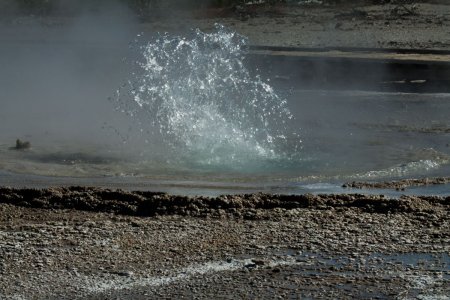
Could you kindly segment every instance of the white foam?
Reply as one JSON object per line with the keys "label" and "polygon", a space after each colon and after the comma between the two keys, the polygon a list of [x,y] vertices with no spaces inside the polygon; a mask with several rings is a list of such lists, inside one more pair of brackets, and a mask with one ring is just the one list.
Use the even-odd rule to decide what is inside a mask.
{"label": "white foam", "polygon": [[134,118],[140,118],[142,132],[158,132],[167,147],[166,156],[171,150],[178,161],[187,161],[191,164],[203,166],[227,166],[234,165],[240,168],[252,161],[274,160],[286,157],[286,149],[297,150],[292,144],[292,140],[300,141],[297,135],[289,130],[287,124],[293,117],[287,106],[286,100],[278,96],[272,87],[258,76],[251,74],[244,64],[244,52],[246,38],[217,24],[216,30],[211,33],[205,33],[197,29],[191,37],[163,35],[139,48],[143,59],[137,63],[137,69],[129,82],[130,93],[118,92],[118,104]]}

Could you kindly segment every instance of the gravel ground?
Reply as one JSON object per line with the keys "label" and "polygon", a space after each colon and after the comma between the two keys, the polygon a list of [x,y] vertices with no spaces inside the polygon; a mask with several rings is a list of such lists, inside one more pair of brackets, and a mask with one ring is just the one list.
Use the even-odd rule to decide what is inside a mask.
{"label": "gravel ground", "polygon": [[[213,198],[197,197],[177,197],[164,194],[116,191],[75,187],[46,190],[25,190],[1,189],[0,224],[0,299],[86,299],[217,298],[226,299],[247,298],[316,298],[447,299],[450,292],[450,197],[405,197],[398,200],[385,199],[381,196],[345,195],[295,196],[283,196],[259,194]],[[131,216],[142,213],[143,209],[154,212],[145,217]],[[105,212],[90,212],[84,210],[99,209],[99,203],[105,203],[101,209]],[[133,209],[139,201],[149,204]]]}
{"label": "gravel ground", "polygon": [[438,177],[434,178],[430,178],[410,179],[404,179],[396,181],[374,182],[358,182],[354,181],[343,184],[342,187],[347,188],[352,188],[361,189],[365,188],[372,189],[389,189],[404,190],[408,187],[438,185],[442,185],[450,183],[450,177]]}
{"label": "gravel ground", "polygon": [[[207,31],[213,29],[215,23],[220,23],[248,37],[250,45],[302,47],[348,47],[426,49],[448,50],[450,43],[450,4],[446,1],[423,1],[400,7],[392,4],[374,5],[350,3],[332,6],[318,5],[309,6],[301,5],[280,5],[275,7],[260,5],[238,9],[214,9],[195,11],[166,10],[163,15],[151,16],[131,26],[130,18],[122,19],[116,16],[104,16],[100,19],[113,23],[99,23],[107,27],[119,24],[133,32],[167,32],[178,33],[195,28]],[[8,42],[25,40],[44,41],[56,31],[61,28],[75,26],[78,18],[63,16],[36,17],[32,16],[2,16],[0,20],[0,41]],[[36,31],[38,24],[47,31],[40,37]],[[129,41],[135,37],[130,36]]]}
{"label": "gravel ground", "polygon": [[401,7],[389,4],[379,5],[346,4],[333,6],[279,6],[275,8],[260,6],[230,12],[222,10],[212,10],[207,13],[202,12],[191,18],[180,18],[179,16],[167,17],[163,20],[149,21],[143,24],[144,30],[153,31],[181,31],[191,28],[211,29],[214,23],[221,23],[248,37],[250,44],[271,46],[308,47],[347,47],[437,49],[447,50],[450,45],[450,4],[446,1],[434,1],[434,3],[415,3]]}

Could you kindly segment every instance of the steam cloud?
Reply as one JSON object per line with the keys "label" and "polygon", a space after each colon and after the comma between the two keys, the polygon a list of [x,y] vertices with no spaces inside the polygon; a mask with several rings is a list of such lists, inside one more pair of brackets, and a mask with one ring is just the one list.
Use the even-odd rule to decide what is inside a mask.
{"label": "steam cloud", "polygon": [[[108,1],[108,6],[103,3],[101,11],[92,10],[92,6],[78,7],[78,15],[66,18],[50,17],[44,19],[11,14],[18,9],[12,1],[3,3],[4,7],[9,4],[9,14],[0,14],[0,127],[0,143],[13,143],[17,137],[27,139],[35,145],[56,141],[84,142],[95,144],[114,140],[118,137],[104,129],[105,125],[115,127],[120,122],[124,122],[114,111],[107,99],[122,82],[127,70],[123,59],[127,54],[129,41],[136,35],[137,18],[129,9],[118,2]],[[62,5],[72,6],[75,1],[63,1]]]}

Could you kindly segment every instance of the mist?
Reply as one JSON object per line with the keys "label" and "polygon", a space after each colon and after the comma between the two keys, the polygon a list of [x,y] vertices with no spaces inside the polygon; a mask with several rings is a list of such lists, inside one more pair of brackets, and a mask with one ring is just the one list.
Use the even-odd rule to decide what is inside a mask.
{"label": "mist", "polygon": [[[37,17],[25,17],[21,14],[4,16],[0,24],[0,125],[0,142],[13,145],[16,138],[28,140],[34,145],[40,145],[57,141],[62,142],[93,144],[112,143],[120,144],[120,137],[111,128],[125,128],[128,121],[114,109],[114,105],[108,100],[126,79],[128,71],[127,57],[129,53],[129,44],[137,34],[137,20],[135,14],[118,2],[108,1],[107,5],[103,4],[101,10],[93,10],[91,5],[77,7],[76,14],[67,19],[50,18],[43,20]],[[66,1],[67,9],[74,1]],[[10,7],[11,13],[15,7]]]}

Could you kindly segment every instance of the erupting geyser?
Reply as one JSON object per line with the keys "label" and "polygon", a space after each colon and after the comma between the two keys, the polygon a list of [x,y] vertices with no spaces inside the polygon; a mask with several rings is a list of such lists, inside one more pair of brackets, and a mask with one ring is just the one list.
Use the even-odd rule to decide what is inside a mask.
{"label": "erupting geyser", "polygon": [[278,96],[270,85],[257,75],[252,75],[243,63],[246,45],[246,38],[217,24],[213,33],[207,33],[197,30],[188,38],[164,34],[138,48],[143,58],[136,63],[136,68],[128,85],[118,92],[119,107],[138,121],[141,131],[158,136],[173,157],[192,166],[223,166],[244,169],[250,166],[261,167],[268,163],[272,166],[290,159],[298,150],[300,141],[296,133],[289,129],[289,123],[293,118],[284,99]]}

